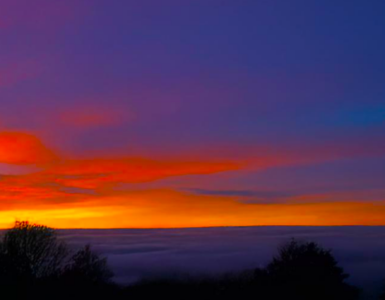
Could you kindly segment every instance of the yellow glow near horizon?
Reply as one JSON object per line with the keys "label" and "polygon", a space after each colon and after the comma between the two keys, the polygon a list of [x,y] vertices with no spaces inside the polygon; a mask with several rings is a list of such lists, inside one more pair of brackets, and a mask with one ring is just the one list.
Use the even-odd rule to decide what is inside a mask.
{"label": "yellow glow near horizon", "polygon": [[27,209],[0,211],[0,228],[8,228],[17,220],[25,220],[46,225],[57,228],[172,228],[195,227],[230,226],[279,225],[293,226],[298,225],[321,225],[325,226],[340,225],[385,225],[385,202],[377,203],[364,203],[350,202],[299,204],[243,204],[224,198],[201,196],[188,196],[172,191],[155,191],[151,192],[147,191],[125,197],[119,196],[103,199],[112,204],[101,206],[93,205],[73,208],[53,209]]}

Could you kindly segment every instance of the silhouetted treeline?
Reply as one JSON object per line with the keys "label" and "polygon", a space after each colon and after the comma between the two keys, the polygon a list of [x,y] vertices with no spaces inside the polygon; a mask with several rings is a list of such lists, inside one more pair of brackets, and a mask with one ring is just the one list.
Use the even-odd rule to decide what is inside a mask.
{"label": "silhouetted treeline", "polygon": [[[27,222],[17,222],[14,228],[7,231],[0,242],[0,299],[19,299],[29,297],[38,297],[42,299],[157,299],[226,299],[283,300],[287,299],[306,300],[352,300],[359,299],[360,290],[346,282],[348,276],[338,264],[331,252],[312,242],[301,242],[293,240],[279,248],[277,254],[267,266],[238,273],[225,275],[214,278],[198,278],[184,277],[147,280],[125,287],[114,284],[112,280],[113,274],[109,268],[105,258],[100,258],[88,245],[76,252],[71,252],[67,245],[59,239],[55,230],[44,226],[31,224]],[[385,300],[385,292],[381,299]]]}

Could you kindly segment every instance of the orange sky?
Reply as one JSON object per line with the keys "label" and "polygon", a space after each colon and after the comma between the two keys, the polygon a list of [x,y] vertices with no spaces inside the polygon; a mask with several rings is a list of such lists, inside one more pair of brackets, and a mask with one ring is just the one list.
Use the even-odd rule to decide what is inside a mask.
{"label": "orange sky", "polygon": [[[376,225],[385,224],[385,201],[369,202],[349,201],[349,194],[342,195],[345,201],[331,200],[342,196],[329,193],[304,197],[293,196],[285,203],[260,203],[244,202],[227,195],[201,195],[159,186],[146,186],[166,179],[193,176],[205,177],[211,174],[235,172],[249,168],[267,168],[269,163],[274,167],[280,159],[272,159],[254,161],[219,160],[206,155],[195,161],[185,160],[183,156],[157,160],[140,157],[101,157],[88,159],[73,157],[69,158],[50,149],[36,136],[20,132],[1,132],[0,137],[0,165],[3,176],[0,181],[0,228],[10,227],[15,220],[28,220],[60,228],[112,228],[133,227],[137,228],[170,227],[270,225]],[[133,185],[133,188],[121,188],[125,185]],[[288,163],[283,159],[282,164]]]}

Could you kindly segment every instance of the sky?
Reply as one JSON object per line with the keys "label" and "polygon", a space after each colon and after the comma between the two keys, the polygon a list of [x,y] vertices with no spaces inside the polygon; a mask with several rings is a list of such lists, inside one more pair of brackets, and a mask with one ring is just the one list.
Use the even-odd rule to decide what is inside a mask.
{"label": "sky", "polygon": [[0,228],[8,228],[16,220],[28,220],[60,228],[148,228],[277,225],[385,225],[385,17],[385,2],[381,0],[360,1],[256,0],[144,0],[140,1],[98,0],[34,0],[1,0],[0,5]]}

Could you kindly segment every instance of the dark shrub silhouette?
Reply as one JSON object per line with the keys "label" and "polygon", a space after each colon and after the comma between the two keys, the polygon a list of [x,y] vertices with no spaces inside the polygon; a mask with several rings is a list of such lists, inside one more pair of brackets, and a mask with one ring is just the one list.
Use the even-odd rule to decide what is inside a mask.
{"label": "dark shrub silhouette", "polygon": [[91,251],[91,245],[86,245],[83,249],[79,250],[71,259],[64,272],[64,276],[79,283],[80,282],[83,284],[100,284],[109,283],[114,275],[108,267],[106,258],[100,258],[98,255]]}
{"label": "dark shrub silhouette", "polygon": [[117,299],[120,292],[120,290],[118,286],[112,283],[111,279],[114,275],[108,267],[106,258],[101,258],[95,253],[91,249],[90,245],[86,245],[83,249],[80,250],[71,257],[69,262],[66,266],[62,275],[59,281],[60,289],[64,291],[61,296],[62,298],[67,299],[81,298],[84,299]]}
{"label": "dark shrub silhouette", "polygon": [[204,299],[246,299],[260,299],[256,295],[249,292],[250,284],[242,278],[240,278],[236,275],[213,278],[189,278],[184,277],[178,278],[145,280],[127,288],[125,292],[126,292],[127,299],[155,299],[159,297],[172,300],[176,300],[183,299],[187,300]]}
{"label": "dark shrub silhouette", "polygon": [[269,294],[277,299],[343,299],[347,300],[352,299],[358,299],[359,293],[357,289],[349,285],[344,281],[349,277],[338,264],[332,255],[330,250],[326,250],[322,248],[314,242],[305,242],[303,243],[293,240],[280,248],[278,254],[266,268],[266,272],[259,279],[265,277],[264,281],[268,283],[269,289]]}
{"label": "dark shrub silhouette", "polygon": [[379,300],[385,300],[385,283],[382,290],[382,294],[380,296]]}

